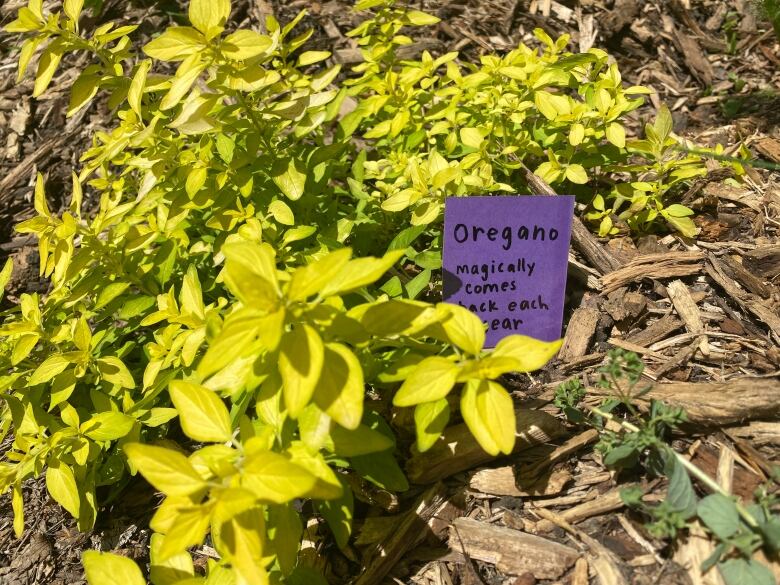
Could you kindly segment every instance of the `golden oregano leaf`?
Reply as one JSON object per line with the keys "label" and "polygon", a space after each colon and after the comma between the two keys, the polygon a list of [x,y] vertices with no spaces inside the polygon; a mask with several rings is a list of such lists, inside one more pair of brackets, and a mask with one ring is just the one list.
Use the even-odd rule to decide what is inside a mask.
{"label": "golden oregano leaf", "polygon": [[450,411],[449,404],[445,397],[440,400],[419,404],[415,407],[414,416],[418,451],[422,453],[426,451],[432,447],[440,437],[446,426],[449,420]]}
{"label": "golden oregano leaf", "polygon": [[54,459],[49,463],[46,473],[46,486],[48,491],[52,498],[70,513],[75,518],[79,518],[80,500],[78,487],[73,472],[69,466]]}
{"label": "golden oregano leaf", "polygon": [[552,359],[561,347],[563,339],[551,342],[547,342],[521,335],[511,335],[502,339],[496,346],[491,355],[493,357],[507,357],[515,359],[518,363],[516,372],[530,372],[540,369]]}
{"label": "golden oregano leaf", "polygon": [[222,251],[226,257],[225,276],[225,281],[232,292],[248,307],[260,310],[274,311],[278,306],[280,294],[276,272],[275,253],[269,244],[257,244],[249,242],[234,242],[223,246]]}
{"label": "golden oregano leaf", "polygon": [[189,19],[193,26],[205,35],[206,39],[209,40],[221,33],[230,14],[230,0],[191,0],[189,4],[189,9],[188,13]]}
{"label": "golden oregano leaf", "polygon": [[169,387],[170,397],[179,414],[180,423],[185,434],[196,441],[220,443],[230,441],[232,436],[232,429],[229,413],[224,403],[214,391],[192,382],[180,380],[173,380]]}
{"label": "golden oregano leaf", "polygon": [[307,470],[282,455],[269,451],[262,451],[254,454],[245,461],[241,481],[242,486],[250,491],[261,501],[276,503],[284,503],[305,495],[316,484],[316,477]]}
{"label": "golden oregano leaf", "polygon": [[143,577],[140,569],[132,559],[119,555],[91,550],[85,552],[82,557],[82,561],[85,571],[88,585],[146,585],[146,581]]}
{"label": "golden oregano leaf", "polygon": [[446,397],[452,389],[458,376],[459,369],[458,365],[443,357],[434,356],[425,359],[420,362],[395,395],[392,403],[397,406],[412,406],[423,403],[435,401]]}
{"label": "golden oregano leaf", "polygon": [[314,394],[314,402],[329,416],[340,425],[351,430],[356,429],[362,420],[363,412],[363,402],[365,394],[363,371],[360,363],[357,358],[348,347],[337,343],[327,343],[325,347],[323,367]]}
{"label": "golden oregano leaf", "polygon": [[501,453],[509,454],[514,446],[516,429],[514,409],[511,396],[497,383],[486,380],[471,380],[465,384],[461,397],[461,414],[470,431],[480,445],[488,454],[495,456]]}
{"label": "golden oregano leaf", "polygon": [[200,492],[206,487],[206,483],[195,470],[184,455],[176,451],[162,447],[137,443],[131,443],[124,446],[125,451],[131,464],[142,474],[145,479],[157,489],[169,496],[189,496]]}
{"label": "golden oregano leaf", "polygon": [[278,367],[283,383],[283,393],[286,407],[290,416],[295,418],[311,400],[322,370],[324,359],[324,345],[317,331],[307,324],[298,324],[290,331],[284,334],[281,341]]}

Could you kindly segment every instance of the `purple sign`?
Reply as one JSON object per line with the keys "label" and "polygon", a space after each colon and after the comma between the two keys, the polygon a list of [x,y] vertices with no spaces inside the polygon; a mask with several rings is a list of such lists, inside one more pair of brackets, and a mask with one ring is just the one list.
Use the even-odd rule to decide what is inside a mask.
{"label": "purple sign", "polygon": [[445,231],[443,251],[443,297],[446,302],[460,304],[480,316],[487,328],[486,347],[494,347],[504,336],[520,334],[547,341],[561,338],[569,244],[574,206],[574,196],[471,196],[447,198],[445,206]]}

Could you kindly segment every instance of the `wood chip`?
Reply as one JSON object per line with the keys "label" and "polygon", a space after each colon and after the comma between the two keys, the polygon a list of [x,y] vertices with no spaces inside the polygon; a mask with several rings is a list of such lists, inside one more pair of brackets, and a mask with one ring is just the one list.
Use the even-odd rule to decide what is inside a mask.
{"label": "wood chip", "polygon": [[364,555],[361,573],[354,585],[374,585],[381,582],[384,577],[409,549],[419,542],[424,534],[427,523],[445,501],[444,496],[446,490],[442,483],[437,483],[426,491],[416,502],[414,508],[405,514],[394,530],[378,543]]}
{"label": "wood chip", "polygon": [[541,481],[534,482],[527,488],[525,484],[522,488],[518,486],[523,478],[518,476],[514,467],[510,466],[500,467],[501,468],[479,470],[473,473],[469,480],[469,488],[481,493],[499,496],[524,497],[534,495],[540,495],[549,496],[559,494],[567,483],[572,479],[571,473],[562,469],[554,471],[543,477]]}
{"label": "wood chip", "polygon": [[597,307],[580,306],[573,314],[569,322],[563,344],[558,356],[561,361],[566,362],[579,358],[587,354],[591,343],[595,335],[601,312]]}
{"label": "wood chip", "polygon": [[[749,378],[745,377],[719,383],[672,382],[656,384],[647,392],[636,398],[635,403],[646,411],[652,399],[658,400],[686,409],[689,422],[704,426],[719,426],[740,423],[750,420],[772,419],[777,416],[777,406],[780,402],[780,380],[768,378]],[[597,387],[589,388],[589,393],[598,396],[609,396],[613,391]]]}
{"label": "wood chip", "polygon": [[561,516],[549,510],[537,510],[537,513],[554,526],[559,526],[578,539],[587,547],[589,565],[595,574],[600,585],[629,585],[620,568],[620,561],[617,556],[595,539],[570,524]]}
{"label": "wood chip", "polygon": [[704,335],[704,325],[698,307],[693,299],[687,286],[681,280],[674,280],[667,285],[667,291],[672,302],[678,314],[685,324],[688,331],[694,334],[701,334],[699,340],[699,348],[704,356],[710,356],[710,351],[709,344],[706,335]]}
{"label": "wood chip", "polygon": [[674,553],[673,560],[687,570],[692,585],[725,585],[720,573],[715,567],[705,574],[701,572],[701,564],[714,552],[714,545],[697,520],[690,525],[688,533],[680,540]]}
{"label": "wood chip", "polygon": [[681,31],[675,27],[674,30],[674,37],[676,44],[682,54],[689,71],[705,85],[711,85],[713,78],[713,69],[704,52],[695,38],[686,31]]}
{"label": "wood chip", "polygon": [[650,254],[638,256],[624,267],[603,276],[602,281],[605,292],[610,292],[630,283],[639,281],[645,278],[653,278],[660,279],[687,276],[698,273],[702,267],[701,263],[704,258],[703,252],[670,252],[662,254]]}
{"label": "wood chip", "polygon": [[683,325],[682,321],[673,315],[669,314],[662,317],[648,326],[629,336],[626,341],[639,346],[647,347],[665,338],[671,333],[681,328]]}
{"label": "wood chip", "polygon": [[755,421],[747,425],[729,429],[729,433],[741,438],[748,438],[756,445],[772,444],[770,445],[780,446],[780,422]]}
{"label": "wood chip", "polygon": [[[588,501],[568,509],[558,514],[562,519],[571,524],[575,524],[583,520],[622,508],[624,504],[620,496],[621,488],[612,490],[591,501]],[[554,528],[556,524],[544,518],[535,524],[535,531],[541,533],[548,532]]]}
{"label": "wood chip", "polygon": [[573,573],[572,574],[571,585],[589,585],[589,568],[587,558],[581,557],[576,561]]}
{"label": "wood chip", "polygon": [[727,275],[723,263],[711,255],[707,260],[705,267],[707,274],[741,307],[755,316],[771,330],[776,340],[780,343],[780,317],[775,309],[771,308],[749,293],[741,288]]}
{"label": "wood chip", "polygon": [[492,525],[469,518],[459,518],[454,521],[449,543],[451,548],[462,552],[472,558],[492,564],[501,572],[512,575],[519,575],[529,571],[538,579],[557,579],[573,566],[580,555],[575,549],[540,537],[505,527]]}
{"label": "wood chip", "polygon": [[756,141],[754,145],[759,152],[770,160],[776,163],[780,163],[780,141],[770,137],[765,137]]}
{"label": "wood chip", "polygon": [[725,255],[720,258],[724,272],[740,284],[745,289],[765,299],[769,298],[778,291],[774,286],[767,284],[761,279],[745,268],[736,256]]}
{"label": "wood chip", "polygon": [[780,245],[775,245],[756,248],[747,252],[743,256],[743,265],[755,274],[767,279],[773,279],[780,276]]}

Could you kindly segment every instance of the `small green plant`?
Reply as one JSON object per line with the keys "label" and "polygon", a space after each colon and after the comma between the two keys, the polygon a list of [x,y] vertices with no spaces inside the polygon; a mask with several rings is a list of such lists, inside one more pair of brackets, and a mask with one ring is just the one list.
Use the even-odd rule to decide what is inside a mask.
{"label": "small green plant", "polygon": [[768,19],[772,25],[778,38],[780,38],[780,1],[776,0],[761,0],[761,6],[763,13]]}
{"label": "small green plant", "polygon": [[669,204],[669,200],[687,181],[708,174],[702,155],[680,152],[680,141],[672,135],[672,113],[663,105],[654,123],[645,125],[645,138],[627,143],[628,151],[639,157],[626,164],[608,167],[615,172],[628,172],[638,180],[615,183],[606,196],[596,195],[591,204],[593,211],[587,212],[586,217],[592,221],[600,221],[599,230],[600,235],[610,235],[618,231],[614,225],[613,216],[626,223],[632,232],[644,233],[652,230],[652,226],[661,218],[684,236],[693,237],[698,231],[691,217],[694,211],[678,203]]}
{"label": "small green plant", "polygon": [[[654,476],[666,476],[668,480],[667,494],[663,501],[654,505],[645,504],[641,487],[626,488],[621,494],[626,504],[650,518],[646,528],[650,534],[658,538],[674,539],[687,529],[691,521],[698,519],[718,544],[713,553],[701,566],[704,573],[717,565],[726,585],[775,585],[775,580],[770,570],[752,558],[757,549],[763,548],[770,557],[776,555],[780,546],[780,520],[777,476],[756,491],[755,503],[746,506],[721,488],[719,484],[670,446],[670,432],[687,420],[683,410],[652,400],[647,415],[641,415],[631,401],[648,390],[635,391],[644,367],[638,355],[618,349],[609,351],[607,364],[600,369],[600,386],[615,391],[615,396],[597,407],[589,407],[581,403],[587,393],[578,380],[571,380],[559,386],[554,403],[573,421],[592,425],[603,433],[596,449],[602,452],[604,464],[618,470],[641,468]],[[701,499],[697,497],[691,478],[696,480],[712,493]],[[619,424],[621,431],[606,430],[604,420]]]}
{"label": "small green plant", "polygon": [[727,48],[727,53],[730,55],[735,55],[737,51],[737,47],[739,39],[739,26],[741,18],[738,11],[729,11],[726,15],[721,29],[725,37]]}

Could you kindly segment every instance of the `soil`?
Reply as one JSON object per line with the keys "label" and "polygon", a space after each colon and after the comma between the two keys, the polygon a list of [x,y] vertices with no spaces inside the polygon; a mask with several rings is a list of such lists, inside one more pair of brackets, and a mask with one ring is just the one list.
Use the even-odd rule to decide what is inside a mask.
{"label": "soil", "polygon": [[[675,131],[698,145],[723,144],[729,154],[744,144],[758,162],[738,189],[715,170],[687,195],[702,231],[696,243],[675,236],[621,237],[601,242],[624,266],[601,276],[578,255],[582,269],[573,273],[568,297],[566,342],[559,359],[533,378],[510,379],[519,407],[553,414],[563,430],[544,445],[426,482],[397,497],[359,488],[355,547],[341,552],[322,533],[321,557],[331,583],[345,583],[376,568],[378,546],[402,548],[391,568],[377,573],[376,583],[463,584],[604,583],[719,583],[712,573],[703,578],[696,568],[712,545],[691,529],[677,544],[651,537],[642,517],[617,504],[599,507],[617,488],[639,481],[655,498],[663,498],[665,482],[607,472],[586,430],[568,425],[550,404],[557,383],[575,376],[592,383],[608,349],[616,346],[640,353],[647,364],[646,377],[668,401],[686,407],[693,420],[674,445],[710,475],[747,501],[780,461],[780,283],[760,253],[780,243],[780,175],[772,165],[780,164],[780,43],[749,0],[423,0],[410,3],[443,19],[412,47],[437,53],[459,50],[467,59],[533,42],[532,30],[540,26],[553,35],[570,34],[572,47],[609,49],[629,85],[648,85],[656,91],[646,106],[632,114],[628,127],[635,134],[663,102],[672,108]],[[13,231],[13,225],[32,216],[32,187],[37,169],[45,173],[51,208],[63,207],[71,173],[92,132],[111,124],[111,112],[98,99],[73,119],[65,119],[69,88],[81,58],[65,59],[50,89],[37,100],[32,98],[32,78],[16,83],[17,39],[0,32],[0,263],[12,255],[17,266],[5,303],[14,302],[22,292],[47,291],[38,274],[36,241]],[[27,529],[20,541],[13,536],[13,516],[8,495],[0,497],[0,584],[84,584],[79,558],[88,549],[110,550],[147,563],[148,519],[160,497],[138,480],[103,509],[96,529],[83,535],[47,494],[42,480],[31,480],[24,486]],[[315,28],[312,49],[330,49],[343,64],[354,60],[355,48],[345,33],[360,20],[347,0],[233,0],[235,25],[262,28],[265,16],[272,13],[283,23],[305,8],[309,12],[299,26]],[[453,519],[463,517],[567,547],[582,555],[553,577],[531,564],[525,572],[492,557],[471,541],[467,522],[447,534]],[[102,11],[83,26],[114,20],[142,24],[135,38],[140,41],[181,18],[183,7],[175,2],[105,0]],[[422,528],[402,543],[381,529],[383,519],[398,513],[397,528],[433,490],[443,504],[432,511]],[[7,24],[26,1],[6,0],[0,7],[0,24]],[[201,567],[213,549],[203,547],[193,552]],[[521,557],[530,549],[510,547],[504,553]],[[531,477],[536,481],[532,490],[521,485]],[[653,269],[660,260],[668,262],[663,271]]]}

